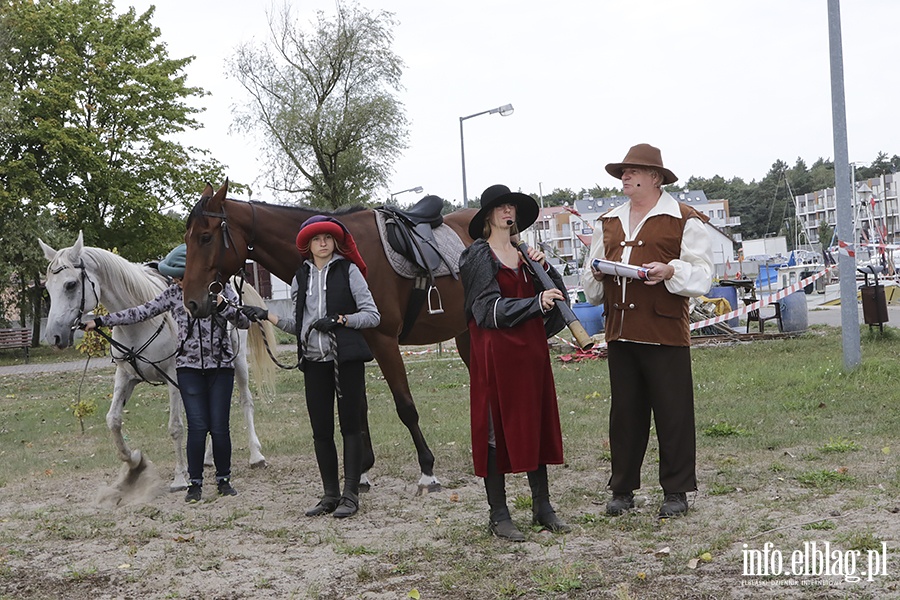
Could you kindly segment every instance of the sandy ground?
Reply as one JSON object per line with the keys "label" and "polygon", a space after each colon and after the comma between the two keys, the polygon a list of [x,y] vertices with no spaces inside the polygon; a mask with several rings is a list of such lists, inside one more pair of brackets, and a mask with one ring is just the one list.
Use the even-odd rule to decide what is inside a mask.
{"label": "sandy ground", "polygon": [[[609,474],[602,470],[587,476],[562,467],[551,468],[551,489],[570,491],[559,513],[573,524],[574,532],[563,536],[530,530],[530,509],[515,508],[512,498],[529,494],[524,476],[510,478],[508,485],[514,519],[527,536],[525,544],[510,544],[487,535],[487,510],[481,481],[468,473],[448,474],[444,491],[417,496],[415,483],[382,476],[362,499],[361,512],[351,519],[307,518],[303,514],[319,485],[312,457],[297,456],[264,470],[235,469],[236,497],[218,497],[208,489],[200,504],[186,505],[182,493],[141,494],[113,509],[97,501],[107,496],[115,473],[89,473],[76,478],[46,477],[0,489],[0,598],[32,599],[63,598],[72,600],[195,598],[223,599],[338,598],[391,599],[414,598],[648,598],[660,599],[779,598],[900,598],[900,585],[897,541],[900,536],[900,504],[884,499],[859,505],[857,494],[816,497],[798,509],[780,505],[802,491],[763,474],[742,493],[711,497],[702,492],[692,496],[693,509],[686,518],[660,521],[654,517],[660,499],[652,489],[639,495],[637,511],[614,520],[603,515],[604,496],[593,495]],[[802,525],[826,517],[849,530],[873,531],[891,543],[886,575],[851,583],[839,577],[821,578],[747,577],[742,572],[742,544],[758,550],[768,540],[783,549],[798,549],[817,533],[804,530]],[[718,536],[724,540],[707,562],[692,560]],[[707,461],[701,480],[713,481],[716,469]]]}

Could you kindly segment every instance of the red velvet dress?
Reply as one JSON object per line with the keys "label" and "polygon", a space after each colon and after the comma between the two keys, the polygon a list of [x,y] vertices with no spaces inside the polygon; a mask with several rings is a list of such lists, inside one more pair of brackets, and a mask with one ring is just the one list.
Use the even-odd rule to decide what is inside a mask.
{"label": "red velvet dress", "polygon": [[[546,335],[542,318],[537,316],[511,328],[480,328],[472,318],[468,323],[471,345],[470,376],[470,406],[474,469],[477,476],[487,476],[487,456],[489,433],[488,413],[492,415],[497,451],[498,472],[509,473],[533,471],[541,464],[561,464],[563,460],[562,442],[555,385],[550,362]],[[517,271],[502,265],[496,276],[503,297],[529,298],[537,295],[530,275],[521,264]]]}

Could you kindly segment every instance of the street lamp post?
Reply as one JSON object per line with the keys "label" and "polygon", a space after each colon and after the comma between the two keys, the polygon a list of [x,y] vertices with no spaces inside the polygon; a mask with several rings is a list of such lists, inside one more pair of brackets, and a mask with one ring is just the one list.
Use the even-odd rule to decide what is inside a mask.
{"label": "street lamp post", "polygon": [[466,116],[459,117],[460,127],[461,158],[462,166],[463,199],[462,208],[468,207],[465,161],[463,126],[463,122],[468,119],[482,115],[498,113],[502,116],[510,116],[514,111],[512,104],[507,104],[499,107],[483,111]]}
{"label": "street lamp post", "polygon": [[423,191],[423,187],[419,186],[411,188],[392,193],[390,194],[389,203],[392,204],[394,203],[394,197],[400,194],[408,192],[420,193]]}

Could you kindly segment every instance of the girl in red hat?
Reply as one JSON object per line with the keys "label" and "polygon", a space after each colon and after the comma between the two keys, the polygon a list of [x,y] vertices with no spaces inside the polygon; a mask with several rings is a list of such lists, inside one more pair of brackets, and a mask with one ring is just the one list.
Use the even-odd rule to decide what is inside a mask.
{"label": "girl in red hat", "polygon": [[[358,511],[362,453],[361,417],[365,392],[364,363],[374,358],[360,330],[379,326],[380,316],[365,279],[367,269],[351,234],[341,222],[329,216],[317,215],[303,222],[295,243],[304,259],[291,286],[296,311],[293,318],[281,318],[260,307],[244,306],[242,310],[251,319],[267,319],[284,331],[297,335],[299,367],[303,370],[307,406],[313,433],[315,453],[323,484],[324,494],[316,505],[305,512],[308,517],[331,513],[334,518],[348,518]],[[344,455],[344,484],[342,492],[339,485],[338,461],[334,437],[334,400],[336,394]]]}

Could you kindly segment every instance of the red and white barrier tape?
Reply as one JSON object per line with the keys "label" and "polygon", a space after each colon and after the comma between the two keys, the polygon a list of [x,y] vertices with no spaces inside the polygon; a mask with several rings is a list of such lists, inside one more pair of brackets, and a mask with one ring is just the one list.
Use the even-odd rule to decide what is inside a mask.
{"label": "red and white barrier tape", "polygon": [[696,330],[714,324],[726,321],[736,317],[743,316],[750,312],[771,304],[803,288],[832,271],[835,267],[831,266],[810,276],[767,297],[734,311],[712,318],[690,324],[690,330]]}

